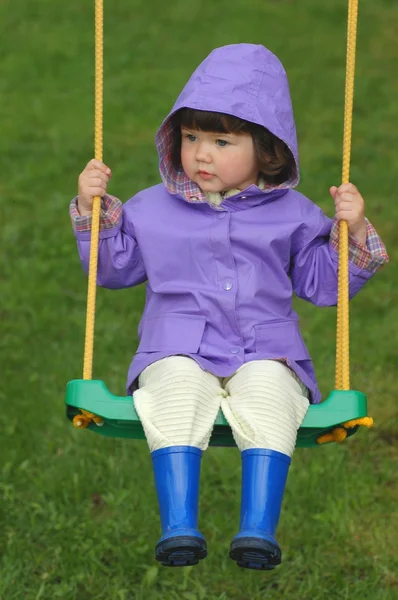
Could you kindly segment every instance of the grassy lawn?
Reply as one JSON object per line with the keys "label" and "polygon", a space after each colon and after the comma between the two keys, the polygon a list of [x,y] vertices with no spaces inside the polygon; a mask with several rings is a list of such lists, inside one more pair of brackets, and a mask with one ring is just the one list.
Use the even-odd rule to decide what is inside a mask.
{"label": "grassy lawn", "polygon": [[[344,445],[297,451],[291,471],[278,533],[285,560],[273,573],[244,571],[231,562],[226,553],[239,521],[240,459],[238,450],[210,449],[204,457],[201,486],[201,527],[208,540],[209,557],[195,568],[168,570],[155,565],[154,548],[160,531],[149,453],[143,442],[106,439],[74,430],[64,418],[64,391],[67,380],[81,377],[84,332],[86,281],[79,264],[67,207],[76,190],[78,174],[93,154],[93,2],[45,0],[30,3],[15,0],[0,4],[0,92],[1,235],[0,370],[0,600],[153,600],[163,598],[167,600],[396,600],[398,596],[398,414],[396,406],[396,369],[398,362],[398,285],[396,232],[398,205],[396,201],[398,96],[397,2],[361,0],[352,176],[367,201],[367,213],[388,246],[391,262],[352,303],[351,333],[352,387],[366,391],[376,426],[370,432],[362,431]],[[327,187],[340,181],[345,57],[345,1],[245,0],[150,1],[120,0],[107,3],[105,45],[105,160],[114,170],[112,192],[125,200],[140,189],[159,181],[153,135],[191,72],[213,47],[241,41],[263,43],[280,56],[289,74],[300,142],[302,179],[299,189],[334,214]],[[118,292],[99,290],[94,377],[103,379],[114,393],[123,394],[126,370],[137,343],[136,330],[144,300],[144,287]],[[324,395],[333,388],[335,309],[320,309],[301,302],[297,304]]]}

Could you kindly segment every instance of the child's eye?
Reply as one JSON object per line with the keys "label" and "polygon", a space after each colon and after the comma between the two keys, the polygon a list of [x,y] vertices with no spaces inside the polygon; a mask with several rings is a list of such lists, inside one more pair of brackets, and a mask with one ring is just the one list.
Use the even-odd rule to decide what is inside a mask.
{"label": "child's eye", "polygon": [[196,140],[196,136],[195,136],[192,134],[185,134],[184,137],[186,137],[190,142],[194,142]]}
{"label": "child's eye", "polygon": [[226,141],[221,139],[217,139],[216,141],[216,145],[217,143],[220,147],[224,147],[229,143]]}

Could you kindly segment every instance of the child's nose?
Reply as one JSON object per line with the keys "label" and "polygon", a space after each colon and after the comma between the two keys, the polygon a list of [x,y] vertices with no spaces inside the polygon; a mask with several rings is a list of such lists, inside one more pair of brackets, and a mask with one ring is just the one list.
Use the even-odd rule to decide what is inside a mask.
{"label": "child's nose", "polygon": [[207,144],[198,144],[196,158],[198,162],[210,162],[211,160],[211,155],[210,150]]}

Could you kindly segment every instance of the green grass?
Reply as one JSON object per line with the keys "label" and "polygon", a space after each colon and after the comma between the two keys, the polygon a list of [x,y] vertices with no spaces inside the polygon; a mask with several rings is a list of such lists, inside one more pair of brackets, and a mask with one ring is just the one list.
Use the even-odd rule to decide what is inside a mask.
{"label": "green grass", "polygon": [[[396,407],[396,367],[398,363],[398,309],[395,231],[398,215],[396,198],[398,94],[396,27],[398,12],[397,2],[362,0],[360,10],[352,175],[367,201],[367,213],[388,246],[392,264],[371,281],[352,303],[352,387],[366,391],[376,424],[372,432],[362,431],[344,445],[296,453],[288,483],[279,534],[285,562],[272,573],[242,571],[227,558],[228,545],[238,525],[240,462],[238,450],[211,449],[203,460],[201,496],[201,526],[208,540],[209,558],[194,569],[166,570],[155,565],[153,551],[160,529],[148,450],[143,443],[104,439],[74,430],[64,418],[65,381],[81,376],[86,288],[69,223],[68,204],[77,187],[77,176],[93,153],[93,2],[44,0],[32,4],[17,0],[0,4],[2,31],[0,42],[1,263],[0,512],[0,600],[156,600],[326,600],[396,600],[398,596],[398,415]],[[300,189],[320,204],[330,216],[334,211],[327,187],[340,181],[345,48],[346,2],[237,0],[153,1],[122,0],[107,3],[105,46],[105,160],[114,169],[112,192],[124,199],[158,180],[154,133],[196,64],[215,46],[242,41],[264,43],[281,57],[289,74],[300,142],[302,178]],[[136,330],[144,299],[144,288],[117,292],[99,289],[94,376],[105,380],[114,393],[123,394],[126,370],[136,346]],[[323,392],[333,388],[335,311],[298,303],[306,340],[313,355]]]}

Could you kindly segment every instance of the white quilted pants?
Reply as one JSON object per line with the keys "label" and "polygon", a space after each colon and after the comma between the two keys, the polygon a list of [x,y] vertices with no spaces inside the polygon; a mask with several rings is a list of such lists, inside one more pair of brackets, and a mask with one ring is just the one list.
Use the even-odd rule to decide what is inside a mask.
{"label": "white quilted pants", "polygon": [[295,447],[297,432],[304,418],[309,405],[307,389],[284,363],[271,360],[252,361],[243,365],[229,378],[221,378],[203,370],[194,360],[184,356],[171,356],[150,365],[139,376],[139,389],[134,392],[135,407],[142,423],[151,452],[164,447],[179,445],[195,446],[203,450],[207,448],[214,423],[220,406],[231,427],[236,444],[241,451],[251,448],[267,448],[292,456]]}

